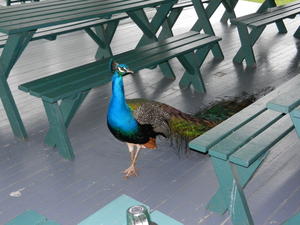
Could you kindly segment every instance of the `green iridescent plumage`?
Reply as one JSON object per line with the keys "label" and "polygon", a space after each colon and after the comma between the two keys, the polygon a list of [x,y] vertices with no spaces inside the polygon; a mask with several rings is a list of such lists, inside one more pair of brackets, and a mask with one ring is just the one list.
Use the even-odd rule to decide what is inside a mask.
{"label": "green iridescent plumage", "polygon": [[178,148],[184,147],[185,150],[187,142],[202,134],[213,126],[213,124],[205,120],[196,118],[188,114],[182,112],[166,104],[158,102],[145,99],[131,99],[126,101],[127,104],[132,111],[134,116],[140,124],[151,124],[155,131],[159,132],[171,140],[173,144],[175,142]]}

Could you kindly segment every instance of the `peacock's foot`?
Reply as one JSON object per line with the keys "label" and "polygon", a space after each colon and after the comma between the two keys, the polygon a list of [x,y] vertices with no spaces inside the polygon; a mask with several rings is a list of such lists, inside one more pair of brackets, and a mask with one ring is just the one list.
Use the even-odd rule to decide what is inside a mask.
{"label": "peacock's foot", "polygon": [[130,166],[130,167],[123,171],[122,173],[123,173],[125,178],[127,178],[131,176],[138,176],[138,169],[135,168],[135,166]]}

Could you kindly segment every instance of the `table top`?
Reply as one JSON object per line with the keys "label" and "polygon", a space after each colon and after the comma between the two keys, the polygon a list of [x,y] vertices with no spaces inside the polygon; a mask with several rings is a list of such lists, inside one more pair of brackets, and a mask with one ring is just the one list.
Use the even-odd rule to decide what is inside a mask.
{"label": "table top", "polygon": [[33,30],[40,28],[77,21],[98,17],[106,18],[112,16],[112,15],[136,10],[141,8],[152,7],[162,4],[172,2],[176,3],[176,0],[83,0],[46,0],[48,1],[36,2],[27,4],[23,4],[0,8],[0,32],[10,34]]}
{"label": "table top", "polygon": [[[79,223],[78,225],[126,225],[126,212],[128,208],[137,205],[144,205],[149,210],[148,206],[126,195],[122,195],[117,198],[102,208]],[[150,219],[158,225],[183,225],[183,224],[164,214],[156,210],[150,213]]]}

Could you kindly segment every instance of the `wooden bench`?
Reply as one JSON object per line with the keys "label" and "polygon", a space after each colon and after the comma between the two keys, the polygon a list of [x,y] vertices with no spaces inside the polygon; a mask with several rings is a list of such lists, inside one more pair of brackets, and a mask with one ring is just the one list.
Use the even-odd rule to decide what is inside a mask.
{"label": "wooden bench", "polygon": [[[45,139],[45,143],[51,146],[57,146],[61,155],[67,159],[75,158],[67,133],[67,128],[72,118],[80,105],[88,93],[90,89],[110,82],[112,74],[108,67],[110,58],[106,58],[99,61],[94,62],[65,71],[20,85],[18,89],[22,90],[42,99],[46,110],[50,126],[48,133]],[[134,72],[146,68],[152,68],[175,57],[179,60],[186,71],[180,81],[180,87],[184,88],[192,85],[197,91],[204,91],[205,89],[199,69],[211,48],[221,40],[221,38],[192,31],[157,42],[143,46],[143,47],[120,54],[113,57],[117,62],[126,63]],[[57,102],[61,100],[60,106]]]}
{"label": "wooden bench", "polygon": [[[299,90],[300,82],[300,75],[294,78],[279,88],[245,108],[220,124],[190,142],[189,147],[194,150],[204,153],[208,153],[212,162],[218,180],[219,186],[218,190],[207,205],[207,209],[220,213],[224,213],[229,209],[233,225],[248,224],[254,224],[249,210],[247,201],[243,190],[267,155],[271,147],[292,131],[294,127],[289,115],[280,110],[275,111],[271,106],[271,102],[275,102],[274,98],[278,99],[278,93],[284,90]],[[287,102],[287,107],[290,107],[294,102],[282,97]]]}
{"label": "wooden bench", "polygon": [[268,110],[269,109],[278,112],[289,114],[292,121],[295,127],[296,132],[299,138],[300,138],[300,99],[299,86],[298,88],[292,89],[282,93],[271,100],[267,103]]}
{"label": "wooden bench", "polygon": [[[233,62],[241,63],[245,59],[247,66],[252,66],[256,64],[255,55],[254,57],[253,47],[256,42],[268,24],[276,23],[279,33],[287,33],[287,30],[283,22],[283,19],[290,18],[295,18],[296,15],[300,13],[300,1],[296,1],[285,5],[269,8],[267,11],[250,14],[245,16],[234,19],[231,19],[232,24],[237,25],[239,35],[241,43],[241,47],[233,59]],[[300,25],[294,35],[295,37],[300,38]],[[248,28],[252,29],[249,34]]]}
{"label": "wooden bench", "polygon": [[32,210],[29,210],[19,215],[4,225],[26,225],[24,224],[33,225],[61,225],[56,222],[51,220],[49,220],[44,216]]}

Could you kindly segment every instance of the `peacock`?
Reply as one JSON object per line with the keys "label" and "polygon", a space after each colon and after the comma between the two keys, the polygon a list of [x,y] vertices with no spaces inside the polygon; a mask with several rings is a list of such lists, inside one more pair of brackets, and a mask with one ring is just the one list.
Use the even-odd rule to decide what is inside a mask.
{"label": "peacock", "polygon": [[134,73],[124,64],[119,64],[111,60],[110,65],[111,71],[113,72],[112,81],[112,94],[108,108],[107,115],[107,124],[110,131],[118,140],[126,143],[130,154],[130,166],[123,171],[125,178],[138,175],[136,164],[139,152],[142,148],[153,149],[157,148],[156,141],[157,135],[175,141],[177,143],[184,143],[187,148],[187,142],[205,132],[207,128],[213,126],[211,122],[201,119],[196,118],[188,114],[182,112],[166,104],[155,101],[144,99],[125,99],[123,80],[123,76]]}

